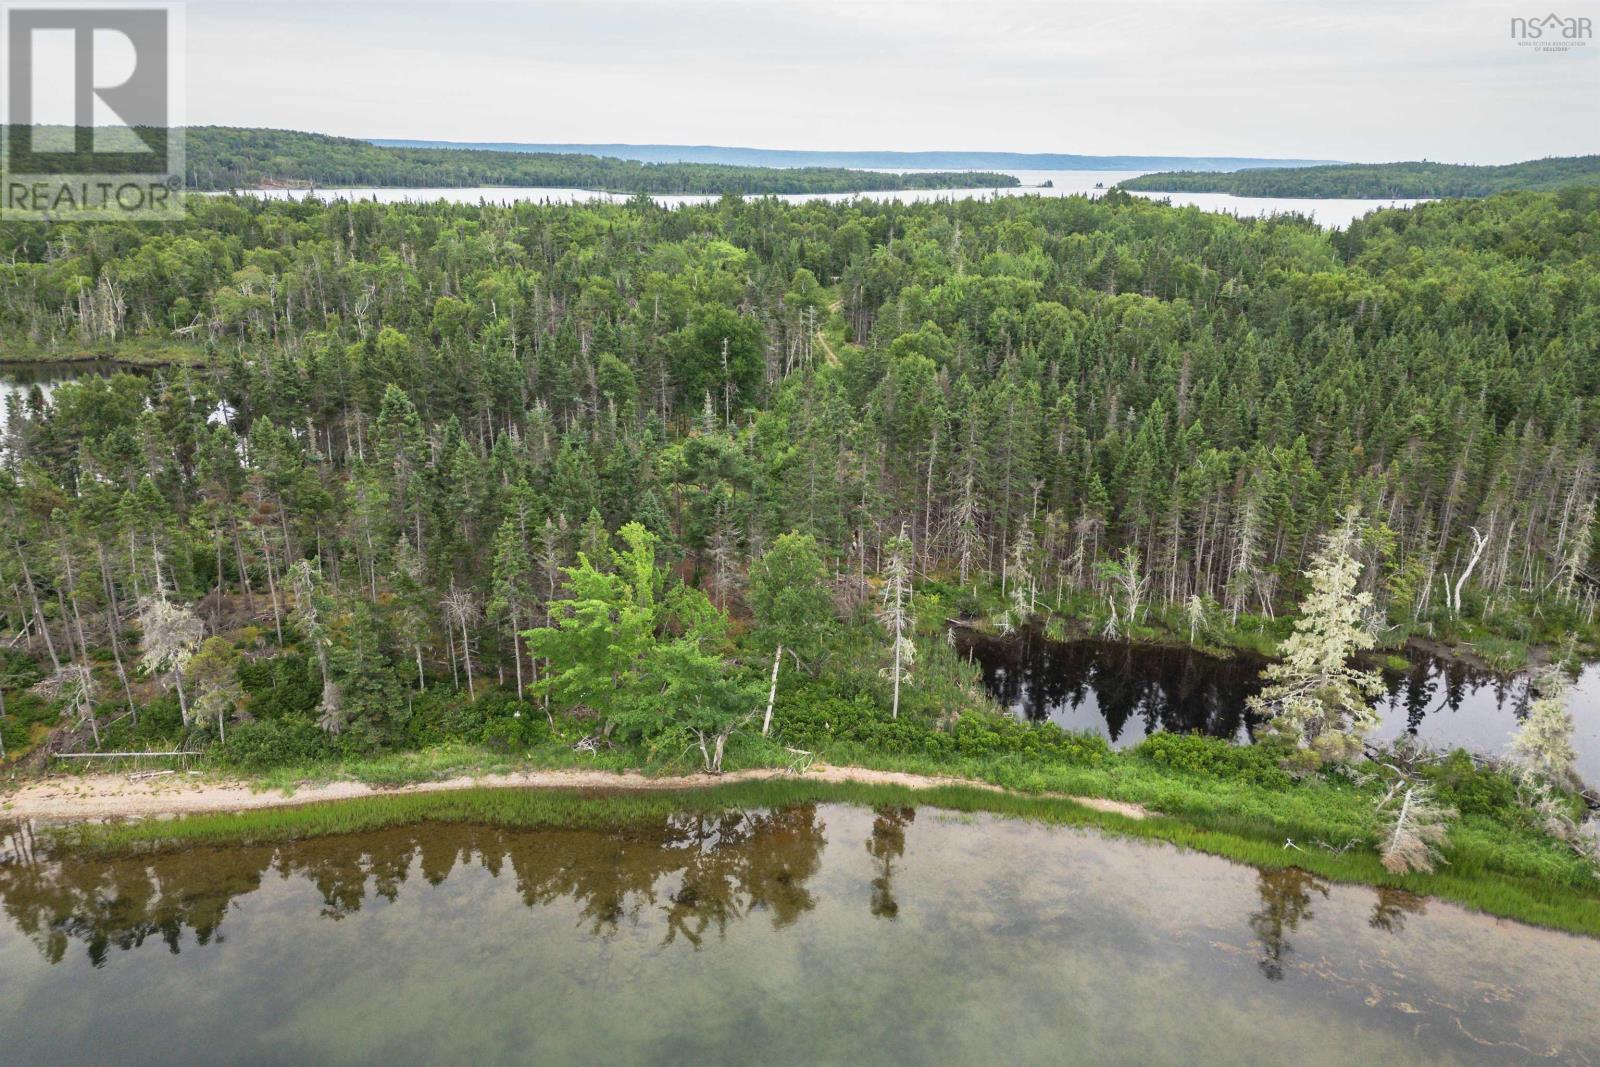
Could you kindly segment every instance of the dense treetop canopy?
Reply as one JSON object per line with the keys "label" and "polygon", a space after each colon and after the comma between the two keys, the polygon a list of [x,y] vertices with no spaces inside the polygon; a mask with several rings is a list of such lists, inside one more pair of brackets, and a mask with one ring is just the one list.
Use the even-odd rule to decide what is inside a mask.
{"label": "dense treetop canopy", "polygon": [[[1383,625],[1423,624],[1447,608],[1490,620],[1577,611],[1592,598],[1600,383],[1600,190],[1574,188],[1377,212],[1331,235],[1302,219],[1243,220],[1129,197],[788,204],[751,198],[667,210],[640,197],[626,204],[478,206],[194,199],[187,221],[173,225],[7,226],[0,270],[0,335],[9,358],[96,354],[169,361],[153,373],[85,379],[12,405],[0,482],[0,524],[13,633],[34,613],[54,622],[61,648],[114,640],[108,621],[154,592],[195,605],[211,627],[244,594],[264,626],[308,637],[340,729],[397,730],[398,689],[449,667],[521,680],[533,667],[515,634],[562,624],[577,576],[600,590],[622,526],[648,541],[666,587],[705,591],[711,612],[770,615],[751,566],[789,531],[814,539],[841,611],[870,612],[889,542],[905,532],[918,578],[1028,581],[1028,604],[1077,591],[1103,602],[1114,584],[1156,604],[1208,603],[1231,615],[1292,610],[1318,544],[1352,505],[1364,516],[1362,583]],[[729,653],[718,625],[654,623],[651,646],[704,674]],[[764,672],[776,640],[752,643]],[[1440,595],[1461,580],[1464,606]]]}

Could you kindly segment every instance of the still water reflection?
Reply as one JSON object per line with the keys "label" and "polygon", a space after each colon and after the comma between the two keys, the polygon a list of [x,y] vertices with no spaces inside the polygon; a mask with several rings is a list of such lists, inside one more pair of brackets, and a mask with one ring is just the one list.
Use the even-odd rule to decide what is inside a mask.
{"label": "still water reflection", "polygon": [[[1260,690],[1263,659],[1242,653],[1224,660],[1188,648],[1090,640],[1056,642],[1031,629],[1000,639],[959,627],[954,631],[957,648],[980,665],[989,694],[1022,717],[1100,734],[1119,747],[1134,745],[1156,731],[1196,732],[1243,741],[1250,741],[1261,722],[1245,712],[1245,701]],[[1381,722],[1373,738],[1392,741],[1406,734],[1441,748],[1461,747],[1483,754],[1503,754],[1529,703],[1527,678],[1483,670],[1466,663],[1416,652],[1405,670],[1382,669],[1385,691],[1375,704]],[[1600,664],[1585,667],[1567,697],[1574,719],[1579,774],[1600,784]]]}
{"label": "still water reflection", "polygon": [[666,819],[604,831],[517,831],[433,824],[270,847],[195,850],[112,861],[46,853],[20,828],[0,844],[0,1058],[13,1062],[170,1062],[208,1049],[229,1062],[1108,1063],[1589,1063],[1600,1057],[1600,1022],[1591,1009],[1600,942],[1499,922],[1406,895],[1329,884],[1299,871],[1266,872],[1168,848],[1008,820],[920,810],[811,806]]}

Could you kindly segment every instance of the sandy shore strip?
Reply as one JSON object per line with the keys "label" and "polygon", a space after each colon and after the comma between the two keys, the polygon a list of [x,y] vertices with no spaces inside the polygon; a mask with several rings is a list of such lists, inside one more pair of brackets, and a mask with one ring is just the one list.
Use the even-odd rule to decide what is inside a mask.
{"label": "sandy shore strip", "polygon": [[[723,784],[796,777],[819,782],[901,786],[913,789],[959,786],[1001,793],[1009,791],[989,783],[965,779],[822,765],[799,774],[778,769],[754,769],[717,775],[697,774],[673,777],[649,777],[635,773],[575,770],[547,770],[459,777],[387,788],[348,780],[302,785],[292,793],[260,790],[247,781],[189,780],[179,777],[130,780],[126,775],[94,775],[40,779],[0,795],[0,817],[62,821],[244,811],[375,796],[441,792],[477,788],[656,790],[705,788]],[[1043,797],[1070,800],[1091,809],[1139,820],[1152,814],[1139,805],[1099,798],[1038,794]]]}

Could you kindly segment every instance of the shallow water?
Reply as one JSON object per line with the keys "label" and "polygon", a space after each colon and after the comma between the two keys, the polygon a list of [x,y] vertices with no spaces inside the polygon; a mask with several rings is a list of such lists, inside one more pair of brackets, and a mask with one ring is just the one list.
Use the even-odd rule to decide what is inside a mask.
{"label": "shallow water", "polygon": [[430,824],[274,847],[202,849],[120,862],[40,855],[23,830],[0,838],[0,1058],[12,1062],[166,1063],[213,1057],[234,1062],[918,1063],[1587,1063],[1600,1061],[1600,1020],[1592,1009],[1600,942],[1493,920],[1406,895],[1329,884],[1297,871],[1269,873],[1174,849],[1030,823],[918,810],[804,805],[780,811],[663,819],[614,831],[515,831]]}
{"label": "shallow water", "polygon": [[[981,666],[988,693],[1021,717],[1102,735],[1119,747],[1129,747],[1156,731],[1195,732],[1242,741],[1249,741],[1260,722],[1245,712],[1245,700],[1259,691],[1263,658],[1242,654],[1223,660],[1188,648],[1092,640],[1052,641],[1029,629],[1001,639],[958,627],[955,631],[957,648]],[[1503,675],[1456,661],[1416,652],[1407,670],[1381,670],[1386,689],[1375,705],[1381,722],[1372,737],[1390,741],[1408,735],[1439,748],[1463,747],[1480,754],[1503,755],[1528,706],[1526,677]],[[1574,717],[1578,772],[1588,781],[1600,784],[1600,664],[1586,665],[1568,694],[1567,704]]]}

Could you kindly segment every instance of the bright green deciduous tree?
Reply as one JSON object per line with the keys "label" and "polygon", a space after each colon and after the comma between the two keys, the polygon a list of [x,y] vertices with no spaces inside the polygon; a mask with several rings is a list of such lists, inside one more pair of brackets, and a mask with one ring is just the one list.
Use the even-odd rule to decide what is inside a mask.
{"label": "bright green deciduous tree", "polygon": [[575,567],[565,568],[568,597],[551,602],[552,625],[524,633],[532,648],[548,662],[548,671],[535,688],[568,707],[589,707],[602,717],[606,732],[649,742],[658,751],[681,739],[699,746],[707,771],[718,772],[730,734],[755,714],[757,693],[719,652],[727,622],[700,591],[669,583],[654,562],[657,538],[638,523],[628,523],[617,532],[625,547],[610,551],[612,572],[601,571],[584,552]]}

